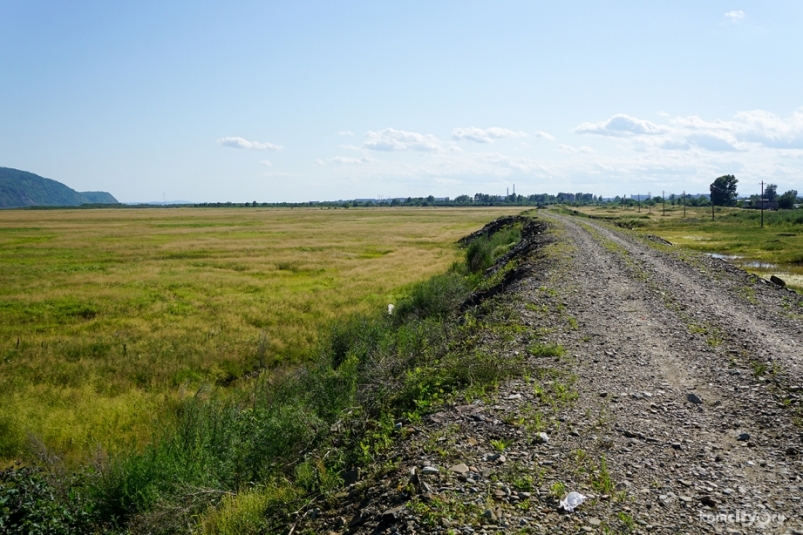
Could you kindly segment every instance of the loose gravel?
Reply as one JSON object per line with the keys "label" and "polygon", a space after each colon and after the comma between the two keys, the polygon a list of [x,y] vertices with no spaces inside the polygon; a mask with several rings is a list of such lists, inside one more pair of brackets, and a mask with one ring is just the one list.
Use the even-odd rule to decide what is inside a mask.
{"label": "loose gravel", "polygon": [[[489,341],[487,349],[502,358],[526,357],[525,372],[489,395],[460,398],[418,422],[399,421],[397,445],[376,463],[384,468],[356,477],[347,489],[301,511],[294,532],[347,533],[784,533],[803,534],[800,506],[803,499],[801,405],[803,390],[803,303],[800,296],[747,273],[723,261],[686,251],[590,220],[543,213],[556,240],[533,255],[530,275],[495,299],[516,336]],[[572,491],[587,498],[570,513],[560,504]]]}

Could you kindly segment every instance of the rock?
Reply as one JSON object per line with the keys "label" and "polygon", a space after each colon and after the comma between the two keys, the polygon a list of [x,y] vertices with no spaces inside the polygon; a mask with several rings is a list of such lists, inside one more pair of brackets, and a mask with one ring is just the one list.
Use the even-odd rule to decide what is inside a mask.
{"label": "rock", "polygon": [[791,446],[785,449],[786,456],[787,455],[796,455],[798,454],[798,450],[795,447]]}
{"label": "rock", "polygon": [[701,397],[694,393],[688,393],[686,397],[687,401],[688,401],[694,404],[702,404],[703,402],[701,398]]}
{"label": "rock", "polygon": [[395,522],[401,518],[404,509],[403,505],[391,509],[385,510],[381,515],[381,521],[386,523],[390,523]]}
{"label": "rock", "polygon": [[603,392],[599,392],[599,396],[603,398],[604,398],[608,396],[608,393],[605,391],[601,391]]}
{"label": "rock", "polygon": [[742,433],[737,436],[737,441],[741,441],[744,442],[749,441],[750,437],[750,434],[748,433]]}
{"label": "rock", "polygon": [[456,473],[460,475],[467,475],[470,469],[467,465],[463,463],[459,463],[449,468],[450,471]]}
{"label": "rock", "polygon": [[682,448],[682,444],[677,442],[671,444],[671,447],[676,450],[681,450]]}
{"label": "rock", "polygon": [[597,518],[589,518],[588,520],[588,524],[593,527],[599,527],[601,524],[601,520]]}
{"label": "rock", "polygon": [[717,503],[715,499],[712,496],[708,495],[704,495],[699,498],[699,499],[702,504],[707,506],[710,507],[716,507]]}
{"label": "rock", "polygon": [[439,472],[438,468],[430,466],[426,466],[421,469],[421,474],[426,475],[431,475],[438,474]]}
{"label": "rock", "polygon": [[344,472],[342,476],[344,481],[344,485],[347,486],[357,483],[360,479],[361,475],[361,470],[358,468],[357,468]]}
{"label": "rock", "polygon": [[785,287],[786,285],[785,281],[778,277],[774,275],[770,276],[770,281],[780,287]]}
{"label": "rock", "polygon": [[492,509],[488,508],[482,513],[482,517],[488,522],[496,522],[497,518],[496,515]]}
{"label": "rock", "polygon": [[539,443],[547,443],[549,440],[547,433],[543,432],[539,432],[535,437],[535,441]]}
{"label": "rock", "polygon": [[478,443],[476,439],[472,437],[469,437],[467,440],[467,445],[470,446],[476,446]]}

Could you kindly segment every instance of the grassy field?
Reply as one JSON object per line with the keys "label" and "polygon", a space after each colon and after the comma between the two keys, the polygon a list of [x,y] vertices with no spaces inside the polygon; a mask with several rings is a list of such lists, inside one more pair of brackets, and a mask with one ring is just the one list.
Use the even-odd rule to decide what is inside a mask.
{"label": "grassy field", "polygon": [[227,386],[259,368],[304,361],[322,327],[333,319],[393,302],[403,287],[445,270],[458,256],[454,241],[492,219],[517,209],[370,209],[362,210],[193,209],[0,211],[0,458],[14,458],[38,441],[66,458],[82,459],[98,447],[108,450],[147,442],[160,418],[203,384]]}
{"label": "grassy field", "polygon": [[803,291],[803,209],[764,213],[764,228],[760,227],[760,211],[734,208],[716,208],[714,221],[711,220],[711,208],[687,208],[685,216],[682,206],[668,206],[665,215],[660,204],[649,210],[645,207],[638,209],[623,209],[617,206],[591,206],[574,208],[587,215],[612,220],[618,224],[658,235],[674,244],[711,254],[721,254],[729,257],[731,261],[761,276],[779,275],[791,286]]}

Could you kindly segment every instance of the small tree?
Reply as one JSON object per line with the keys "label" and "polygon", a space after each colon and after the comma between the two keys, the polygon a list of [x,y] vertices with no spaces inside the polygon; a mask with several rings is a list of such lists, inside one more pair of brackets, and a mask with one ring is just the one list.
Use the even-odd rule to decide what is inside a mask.
{"label": "small tree", "polygon": [[779,208],[784,209],[790,209],[794,208],[794,204],[796,203],[797,199],[798,192],[795,190],[789,190],[782,195],[778,198],[779,204]]}
{"label": "small tree", "polygon": [[764,198],[771,202],[776,200],[777,194],[777,184],[767,184],[764,190]]}
{"label": "small tree", "polygon": [[714,205],[721,206],[733,206],[736,204],[737,190],[737,185],[738,181],[734,175],[724,175],[719,177],[710,185],[711,201]]}

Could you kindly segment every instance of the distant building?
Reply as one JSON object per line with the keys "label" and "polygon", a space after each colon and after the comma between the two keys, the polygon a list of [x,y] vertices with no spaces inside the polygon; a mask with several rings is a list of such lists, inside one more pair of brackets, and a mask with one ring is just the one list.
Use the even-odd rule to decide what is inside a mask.
{"label": "distant building", "polygon": [[773,210],[779,210],[779,201],[770,201],[766,199],[760,199],[762,200],[757,200],[753,202],[752,207],[756,209]]}

